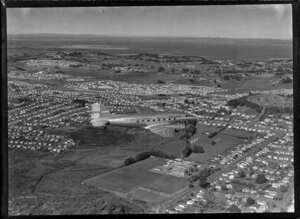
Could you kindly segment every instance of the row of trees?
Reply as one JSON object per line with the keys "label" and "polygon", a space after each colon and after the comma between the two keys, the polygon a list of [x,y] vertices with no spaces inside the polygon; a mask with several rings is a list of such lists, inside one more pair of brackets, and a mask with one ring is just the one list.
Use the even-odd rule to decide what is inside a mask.
{"label": "row of trees", "polygon": [[150,150],[152,151],[148,151],[137,154],[135,157],[131,157],[127,158],[124,162],[125,165],[129,165],[139,161],[144,160],[152,156],[168,159],[173,159],[177,158],[173,155],[169,155],[161,151],[157,150]]}

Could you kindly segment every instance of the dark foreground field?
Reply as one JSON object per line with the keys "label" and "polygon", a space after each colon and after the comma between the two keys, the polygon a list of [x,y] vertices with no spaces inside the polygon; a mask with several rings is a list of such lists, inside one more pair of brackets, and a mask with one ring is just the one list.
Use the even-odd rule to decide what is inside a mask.
{"label": "dark foreground field", "polygon": [[[142,213],[144,206],[118,197],[112,193],[107,192],[96,186],[81,183],[88,179],[113,170],[123,166],[126,158],[136,156],[138,153],[156,148],[169,142],[176,141],[177,137],[164,139],[151,133],[132,130],[129,135],[128,129],[116,128],[98,129],[88,126],[83,126],[76,129],[66,129],[52,130],[53,133],[58,132],[62,135],[70,136],[74,138],[77,144],[76,146],[68,151],[56,155],[43,152],[29,151],[17,149],[9,149],[9,214],[14,215],[69,214],[89,214],[112,213]],[[137,198],[137,195],[144,192],[136,191],[138,193],[130,195]],[[147,166],[146,164],[136,163],[137,166]],[[120,182],[126,178],[122,179],[117,178]],[[113,185],[112,181],[107,183]]]}

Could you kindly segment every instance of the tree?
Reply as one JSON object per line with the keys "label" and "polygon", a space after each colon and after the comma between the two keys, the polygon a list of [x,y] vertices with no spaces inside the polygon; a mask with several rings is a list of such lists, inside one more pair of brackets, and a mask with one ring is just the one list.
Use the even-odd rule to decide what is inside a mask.
{"label": "tree", "polygon": [[22,96],[24,97],[20,97],[16,100],[19,102],[28,102],[32,100],[27,96]]}
{"label": "tree", "polygon": [[189,188],[194,188],[194,185],[191,183],[189,183]]}
{"label": "tree", "polygon": [[191,175],[193,176],[189,177],[189,181],[192,182],[194,182],[198,180],[198,176],[196,175]]}
{"label": "tree", "polygon": [[198,145],[194,145],[192,149],[193,153],[205,153],[205,152],[202,146]]}
{"label": "tree", "polygon": [[249,207],[250,206],[255,204],[255,200],[250,197],[248,197],[246,201],[246,203]]}
{"label": "tree", "polygon": [[189,80],[190,83],[195,83],[197,81],[195,79],[191,78]]}
{"label": "tree", "polygon": [[230,79],[229,75],[224,75],[223,78],[225,80],[230,80]]}
{"label": "tree", "polygon": [[165,68],[161,66],[158,68],[158,72],[162,72],[165,71]]}
{"label": "tree", "polygon": [[135,159],[132,157],[127,158],[124,162],[126,164],[124,165],[129,165],[133,163],[135,163]]}
{"label": "tree", "polygon": [[241,213],[241,210],[234,204],[230,206],[227,210],[231,213]]}
{"label": "tree", "polygon": [[190,124],[186,127],[186,131],[191,133],[192,135],[196,133],[197,129],[194,125]]}
{"label": "tree", "polygon": [[247,176],[246,175],[244,171],[242,170],[238,172],[239,177],[243,178]]}
{"label": "tree", "polygon": [[144,160],[151,156],[151,153],[149,152],[144,152],[137,154],[135,158],[136,163],[138,161]]}
{"label": "tree", "polygon": [[222,185],[221,188],[223,190],[227,190],[229,189],[225,186],[227,185]]}
{"label": "tree", "polygon": [[292,79],[291,78],[287,76],[288,77],[286,77],[282,79],[282,83],[292,83]]}
{"label": "tree", "polygon": [[82,107],[84,107],[87,102],[86,100],[82,99],[76,99],[72,101],[75,103],[81,104]]}
{"label": "tree", "polygon": [[268,181],[266,180],[268,179],[266,179],[264,174],[258,174],[257,178],[256,179],[256,183],[258,184],[262,184]]}
{"label": "tree", "polygon": [[288,190],[288,186],[281,185],[280,187],[280,191],[283,193],[287,192]]}
{"label": "tree", "polygon": [[199,69],[195,69],[194,72],[194,74],[201,74],[201,73]]}
{"label": "tree", "polygon": [[185,148],[182,153],[183,155],[183,157],[187,157],[190,156],[191,152],[192,154],[192,149],[188,146],[186,147]]}
{"label": "tree", "polygon": [[157,83],[160,84],[164,84],[166,83],[162,80],[157,80]]}
{"label": "tree", "polygon": [[200,174],[198,176],[201,180],[201,178],[205,178],[209,176],[210,174],[211,173],[209,168],[206,168],[202,170],[198,173]]}
{"label": "tree", "polygon": [[183,68],[182,71],[182,73],[188,73],[189,71],[189,69],[187,68]]}
{"label": "tree", "polygon": [[207,181],[207,180],[206,176],[205,178],[200,178],[199,182],[199,186],[202,188],[206,188],[209,184]]}

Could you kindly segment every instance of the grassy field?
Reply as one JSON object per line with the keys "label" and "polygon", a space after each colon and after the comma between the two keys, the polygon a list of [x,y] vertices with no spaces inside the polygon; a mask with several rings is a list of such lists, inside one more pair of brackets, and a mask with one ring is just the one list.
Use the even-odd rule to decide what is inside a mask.
{"label": "grassy field", "polygon": [[166,161],[165,159],[151,156],[147,159],[140,162],[138,162],[132,165],[133,166],[137,168],[139,168],[145,170],[149,170],[157,166],[165,165]]}
{"label": "grassy field", "polygon": [[268,94],[270,95],[257,95],[248,97],[248,100],[252,102],[256,103],[260,105],[267,106],[289,106],[293,105],[293,97],[286,97],[278,95]]}
{"label": "grassy field", "polygon": [[248,92],[252,90],[269,90],[285,88],[288,89],[292,89],[293,87],[292,83],[286,84],[279,83],[275,85],[271,84],[274,80],[278,80],[278,78],[272,77],[268,77],[254,76],[254,77],[248,80],[238,81],[227,81],[223,80],[221,84],[223,89],[229,89],[229,91],[236,92]]}
{"label": "grassy field", "polygon": [[197,125],[197,133],[208,132],[213,132],[218,131],[221,129],[216,127],[211,126],[207,126],[198,122]]}
{"label": "grassy field", "polygon": [[187,187],[188,182],[185,178],[181,178],[169,175],[166,175],[149,171],[149,169],[162,165],[166,163],[165,159],[153,157],[148,158],[148,159],[108,172],[95,177],[90,178],[84,181],[84,184],[122,194],[133,199],[144,201],[152,205],[168,199],[180,190],[188,188]]}
{"label": "grassy field", "polygon": [[162,202],[167,199],[166,197],[160,194],[154,193],[150,191],[144,190],[143,188],[139,188],[139,189],[133,191],[128,194],[127,197],[133,199],[142,200],[149,204],[158,204]]}
{"label": "grassy field", "polygon": [[117,149],[104,154],[103,151],[99,150],[96,151],[89,154],[79,161],[79,163],[97,165],[104,166],[108,166],[112,168],[115,168],[120,166],[124,164],[124,160],[129,157],[134,157],[137,153],[136,151],[124,150]]}
{"label": "grassy field", "polygon": [[166,153],[169,155],[174,155],[176,157],[181,157],[181,154],[184,149],[186,146],[186,142],[177,138],[175,138],[175,139],[159,146],[156,149]]}
{"label": "grassy field", "polygon": [[[184,159],[190,161],[201,162],[205,162],[211,157],[220,154],[228,148],[235,146],[242,142],[242,140],[236,137],[228,135],[223,134],[219,134],[214,137],[215,138],[209,139],[206,135],[202,134],[197,134],[194,136],[199,138],[196,142],[195,144],[198,145],[202,146],[205,152],[206,153],[198,154],[192,153],[189,157]],[[213,139],[218,139],[218,142],[214,145],[210,144]]]}
{"label": "grassy field", "polygon": [[135,138],[133,135],[127,134],[127,128],[110,127],[106,130],[89,126],[86,127],[70,134],[70,138],[71,136],[75,141],[79,147],[105,147],[110,145],[117,146],[115,145],[125,144],[130,142],[134,140]]}
{"label": "grassy field", "polygon": [[124,167],[105,174],[94,177],[84,181],[85,184],[93,185],[93,186],[123,193],[127,193],[147,183],[156,179],[161,176],[160,174],[132,167],[133,166],[127,166],[129,167]]}
{"label": "grassy field", "polygon": [[171,194],[183,189],[186,187],[188,182],[187,181],[185,178],[181,178],[169,175],[162,175],[162,176],[155,180],[143,186],[145,188],[156,191],[164,193]]}

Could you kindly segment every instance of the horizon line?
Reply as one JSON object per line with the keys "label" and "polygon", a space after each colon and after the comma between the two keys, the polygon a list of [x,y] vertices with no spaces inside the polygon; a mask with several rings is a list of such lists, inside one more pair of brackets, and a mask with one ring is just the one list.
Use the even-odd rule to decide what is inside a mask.
{"label": "horizon line", "polygon": [[257,37],[253,38],[249,37],[229,37],[223,36],[225,37],[219,36],[221,37],[209,36],[167,36],[163,35],[159,36],[139,35],[109,35],[89,33],[82,33],[78,34],[72,33],[7,33],[7,37],[9,35],[70,35],[75,36],[73,35],[82,36],[91,36],[110,37],[130,37],[135,38],[133,37],[142,38],[167,38],[202,38],[221,39],[249,39],[256,40],[254,39],[263,40],[293,40],[293,37],[289,38],[267,38]]}

